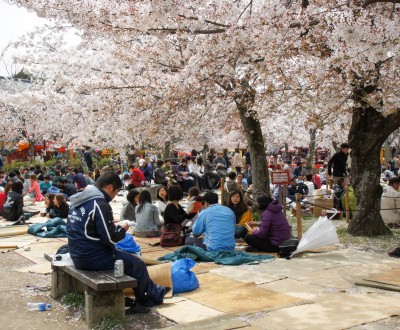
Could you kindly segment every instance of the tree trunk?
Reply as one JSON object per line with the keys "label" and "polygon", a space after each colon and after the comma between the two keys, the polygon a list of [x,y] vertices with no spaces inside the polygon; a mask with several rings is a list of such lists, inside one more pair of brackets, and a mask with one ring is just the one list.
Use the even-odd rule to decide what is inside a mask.
{"label": "tree trunk", "polygon": [[312,172],[312,167],[313,157],[315,153],[316,141],[316,135],[317,129],[315,128],[311,129],[309,129],[310,141],[309,147],[309,151],[307,156],[306,165],[306,172],[307,174],[311,174]]}
{"label": "tree trunk", "polygon": [[163,156],[164,160],[172,158],[174,158],[174,156],[172,152],[172,142],[170,141],[166,141],[164,144]]}
{"label": "tree trunk", "polygon": [[348,228],[349,233],[356,236],[375,236],[387,234],[391,232],[385,225],[380,214],[380,200],[382,189],[380,182],[380,150],[383,143],[392,132],[400,126],[400,113],[395,113],[385,117],[373,108],[369,107],[367,108],[355,108],[353,111],[352,121],[349,133],[349,142],[351,150],[352,159],[351,170],[351,180],[357,199],[357,206]]}
{"label": "tree trunk", "polygon": [[235,100],[236,105],[239,111],[241,121],[248,143],[252,167],[253,184],[255,196],[261,193],[265,193],[271,197],[271,192],[269,186],[269,175],[266,157],[265,146],[260,122],[257,118],[257,112],[251,109],[254,103],[255,94],[255,90],[251,88],[248,84],[243,84],[241,92],[236,95]]}

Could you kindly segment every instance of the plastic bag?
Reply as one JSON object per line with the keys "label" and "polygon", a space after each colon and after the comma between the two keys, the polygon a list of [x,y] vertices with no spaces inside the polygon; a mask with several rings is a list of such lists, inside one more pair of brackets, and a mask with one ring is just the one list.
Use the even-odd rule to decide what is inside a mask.
{"label": "plastic bag", "polygon": [[318,219],[303,235],[296,250],[292,254],[292,256],[298,253],[308,250],[314,249],[339,243],[339,239],[336,232],[336,229],[332,222],[326,217],[319,217]]}
{"label": "plastic bag", "polygon": [[199,283],[197,278],[195,274],[190,269],[196,265],[196,262],[188,258],[184,258],[173,262],[171,271],[172,273],[173,290],[174,294],[177,293],[181,293],[191,291],[199,288]]}

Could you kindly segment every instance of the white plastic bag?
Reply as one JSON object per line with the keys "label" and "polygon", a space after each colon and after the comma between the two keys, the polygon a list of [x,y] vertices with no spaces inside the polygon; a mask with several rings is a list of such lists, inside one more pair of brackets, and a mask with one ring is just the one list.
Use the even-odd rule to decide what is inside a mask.
{"label": "white plastic bag", "polygon": [[302,237],[296,250],[292,254],[292,256],[298,253],[303,252],[307,250],[315,249],[320,247],[332,245],[338,243],[339,239],[336,232],[336,229],[332,222],[326,217],[320,217],[307,231]]}

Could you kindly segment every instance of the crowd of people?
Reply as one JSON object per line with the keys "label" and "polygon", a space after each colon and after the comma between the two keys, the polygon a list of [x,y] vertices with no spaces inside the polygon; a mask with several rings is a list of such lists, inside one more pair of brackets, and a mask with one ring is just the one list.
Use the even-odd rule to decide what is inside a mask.
{"label": "crowd of people", "polygon": [[[197,246],[207,251],[234,251],[237,239],[247,243],[246,252],[278,252],[281,244],[293,236],[280,199],[282,186],[271,187],[271,192],[252,196],[252,179],[250,154],[246,152],[242,156],[238,149],[229,157],[225,152],[210,153],[205,160],[195,153],[180,160],[172,159],[165,160],[153,158],[149,161],[143,158],[128,167],[125,172],[106,169],[102,171],[96,170],[89,156],[85,156],[88,173],[76,168],[60,167],[49,169],[38,166],[17,170],[7,173],[0,171],[0,213],[7,220],[22,223],[34,214],[23,211],[24,202],[34,203],[45,200],[45,209],[40,216],[66,218],[68,242],[71,257],[76,267],[85,270],[104,270],[113,268],[115,260],[120,259],[124,261],[125,273],[137,279],[138,287],[135,291],[135,301],[126,313],[145,313],[154,305],[161,303],[168,288],[156,285],[149,277],[145,264],[137,255],[116,248],[116,243],[124,238],[128,228],[126,220],[133,225],[136,237],[160,237],[161,242],[167,227],[178,228],[176,235],[182,236],[184,244]],[[334,184],[335,207],[343,210],[342,197],[349,173],[347,169],[348,144],[341,144],[341,150],[330,158],[329,162],[323,165],[319,173],[312,174],[306,173],[305,162],[300,159],[294,166],[288,161],[284,162],[278,154],[276,163],[292,175],[285,195],[293,201],[297,193],[304,197],[314,197],[331,177]],[[398,223],[399,179],[391,176],[382,196],[382,215],[385,221],[390,218],[390,223]],[[114,199],[120,190],[126,191],[126,199],[121,210],[119,223],[115,223],[109,202]],[[250,207],[257,203],[261,221],[255,222]],[[148,187],[157,184],[156,200],[152,200]],[[224,198],[220,201],[215,188],[224,190]],[[187,207],[182,206],[186,197]]]}

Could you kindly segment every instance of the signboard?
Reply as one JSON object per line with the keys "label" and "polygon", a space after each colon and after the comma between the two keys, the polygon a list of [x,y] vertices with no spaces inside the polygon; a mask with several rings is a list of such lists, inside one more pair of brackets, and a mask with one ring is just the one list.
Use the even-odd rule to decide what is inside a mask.
{"label": "signboard", "polygon": [[288,171],[274,171],[270,173],[271,175],[271,180],[272,184],[288,184],[290,181],[290,172]]}

